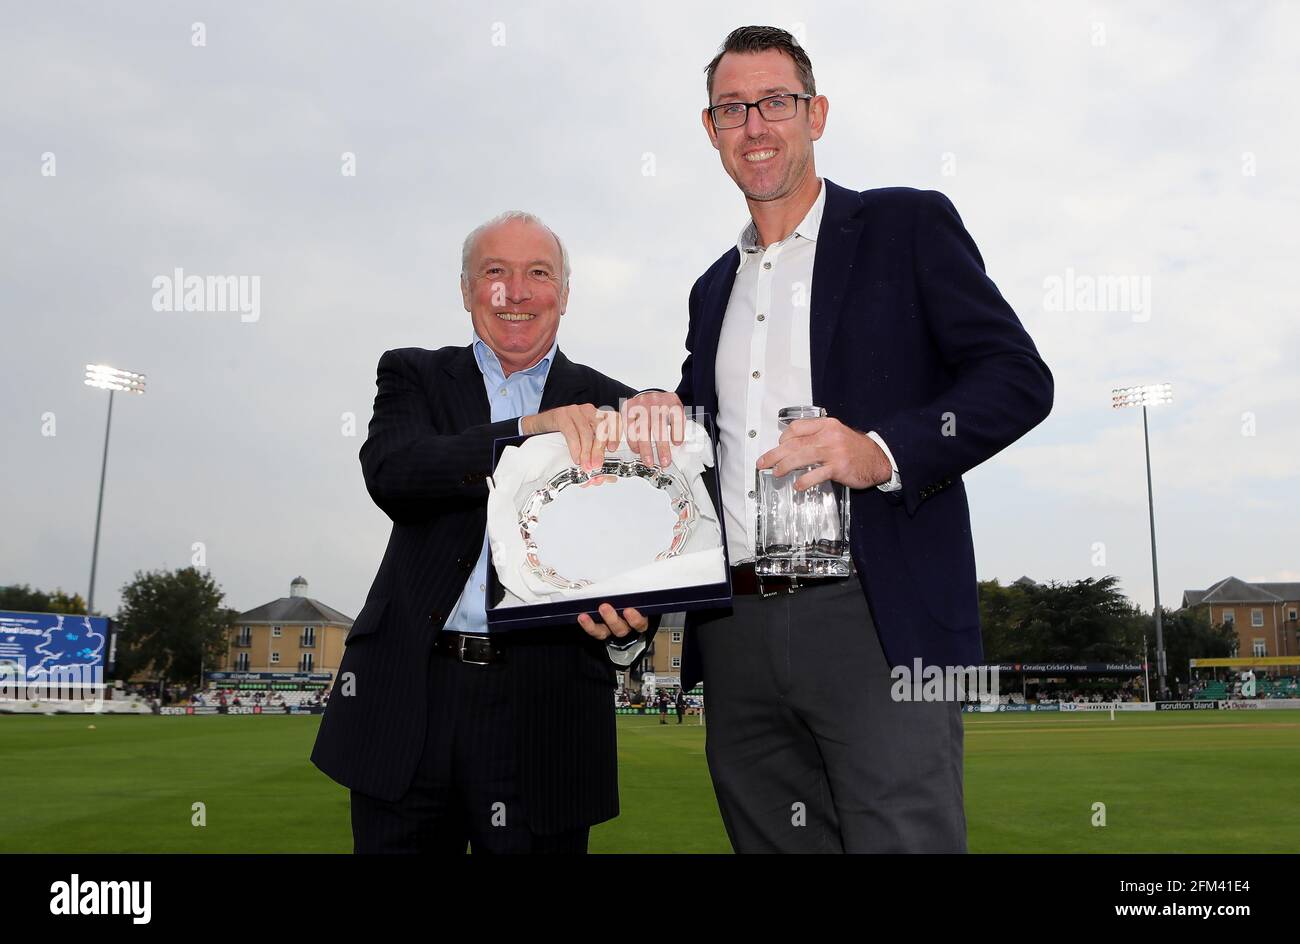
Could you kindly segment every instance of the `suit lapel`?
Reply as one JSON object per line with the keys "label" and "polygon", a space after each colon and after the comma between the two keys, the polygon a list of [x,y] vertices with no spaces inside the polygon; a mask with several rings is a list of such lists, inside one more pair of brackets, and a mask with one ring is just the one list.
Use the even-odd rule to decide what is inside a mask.
{"label": "suit lapel", "polygon": [[[823,385],[826,364],[846,295],[846,290],[865,223],[860,195],[823,178],[827,193],[820,227],[812,283],[810,321],[810,355],[814,403],[827,402]],[[713,413],[717,412],[715,361],[722,327],[739,262],[739,251],[733,249],[721,274],[710,286],[703,300],[701,328],[696,348],[693,385],[699,405]]]}
{"label": "suit lapel", "polygon": [[846,290],[864,225],[861,196],[855,192],[838,186],[823,178],[827,190],[823,216],[819,230],[812,283],[810,321],[810,346],[812,383],[814,402],[820,404],[827,402],[824,385],[825,367],[838,320],[844,304]]}
{"label": "suit lapel", "polygon": [[474,357],[472,345],[461,348],[442,368],[452,378],[451,395],[447,399],[452,405],[453,421],[461,428],[487,424],[491,421],[491,410],[481,372]]}
{"label": "suit lapel", "polygon": [[696,355],[693,362],[695,375],[692,380],[698,407],[711,414],[717,414],[716,359],[721,330],[739,264],[739,250],[733,247],[719,277],[715,279],[705,294],[702,304],[700,333],[695,345]]}
{"label": "suit lapel", "polygon": [[[444,366],[444,370],[452,380],[450,401],[454,407],[454,421],[466,427],[491,423],[491,409],[481,373],[470,345],[459,350]],[[545,381],[539,412],[559,406],[582,402],[591,399],[592,394],[584,372],[579,370],[558,347]]]}
{"label": "suit lapel", "polygon": [[539,412],[561,406],[590,401],[593,395],[585,379],[585,374],[581,371],[557,348],[544,385]]}

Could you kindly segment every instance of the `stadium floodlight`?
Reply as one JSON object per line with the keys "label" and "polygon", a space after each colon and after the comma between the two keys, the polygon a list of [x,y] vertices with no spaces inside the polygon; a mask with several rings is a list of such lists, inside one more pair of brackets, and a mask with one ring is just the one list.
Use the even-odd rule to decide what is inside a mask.
{"label": "stadium floodlight", "polygon": [[1167,671],[1165,650],[1163,645],[1162,616],[1160,604],[1150,456],[1147,407],[1172,403],[1172,386],[1168,383],[1112,389],[1112,405],[1114,409],[1138,406],[1142,407],[1152,563],[1158,682],[1158,694],[1160,698],[1167,698],[1166,675]]}
{"label": "stadium floodlight", "polygon": [[1112,394],[1112,407],[1116,409],[1126,407],[1156,405],[1166,404],[1172,402],[1172,389],[1169,383],[1157,384],[1113,389]]}
{"label": "stadium floodlight", "polygon": [[109,398],[94,536],[90,580],[87,602],[88,615],[94,615],[93,607],[97,566],[97,558],[101,524],[107,460],[114,393],[119,391],[142,395],[145,391],[145,375],[100,364],[96,365],[86,364],[84,383],[88,386],[109,390]]}
{"label": "stadium floodlight", "polygon": [[145,375],[129,371],[120,370],[106,365],[86,365],[86,376],[84,381],[86,385],[102,389],[143,394],[145,387]]}

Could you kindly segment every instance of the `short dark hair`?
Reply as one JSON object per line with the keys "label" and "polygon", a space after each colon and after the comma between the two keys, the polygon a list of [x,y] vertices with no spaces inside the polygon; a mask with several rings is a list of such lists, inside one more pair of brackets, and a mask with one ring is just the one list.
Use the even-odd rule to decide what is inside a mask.
{"label": "short dark hair", "polygon": [[816,95],[815,83],[811,63],[807,54],[790,33],[780,28],[767,26],[743,26],[732,31],[726,38],[715,56],[705,68],[707,94],[711,104],[712,98],[713,77],[719,62],[726,53],[753,53],[774,49],[784,52],[794,60],[797,74],[806,93]]}

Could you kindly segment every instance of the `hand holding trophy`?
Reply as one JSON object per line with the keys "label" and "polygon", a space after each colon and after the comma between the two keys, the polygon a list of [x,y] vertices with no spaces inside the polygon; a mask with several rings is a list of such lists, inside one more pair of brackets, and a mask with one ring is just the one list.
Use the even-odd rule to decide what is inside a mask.
{"label": "hand holding trophy", "polygon": [[564,434],[574,464],[589,472],[603,466],[605,452],[617,449],[623,437],[622,419],[618,411],[602,410],[588,403],[558,407],[544,412],[522,417],[521,431],[527,435],[556,432]]}
{"label": "hand holding trophy", "polygon": [[639,454],[646,466],[658,465],[665,468],[672,461],[672,447],[681,445],[684,440],[685,415],[683,405],[677,394],[651,390],[625,401],[621,410],[629,448]]}

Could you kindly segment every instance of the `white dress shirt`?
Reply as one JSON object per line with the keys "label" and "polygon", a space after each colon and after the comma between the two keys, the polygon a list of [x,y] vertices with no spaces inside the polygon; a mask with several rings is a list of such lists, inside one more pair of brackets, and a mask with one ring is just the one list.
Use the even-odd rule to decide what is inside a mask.
{"label": "white dress shirt", "polygon": [[[819,195],[803,220],[788,237],[767,247],[759,246],[757,229],[752,219],[739,236],[740,263],[724,317],[715,362],[720,450],[719,471],[730,561],[732,565],[755,558],[756,528],[755,471],[758,458],[779,443],[777,413],[783,407],[813,405],[810,344],[810,302],[817,239],[827,191],[819,180]],[[899,472],[887,445],[873,431],[867,433],[881,448],[891,464],[892,479],[876,487],[888,492],[901,488]]]}

